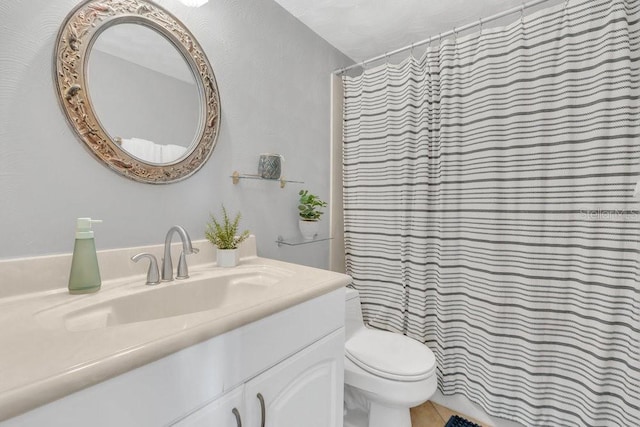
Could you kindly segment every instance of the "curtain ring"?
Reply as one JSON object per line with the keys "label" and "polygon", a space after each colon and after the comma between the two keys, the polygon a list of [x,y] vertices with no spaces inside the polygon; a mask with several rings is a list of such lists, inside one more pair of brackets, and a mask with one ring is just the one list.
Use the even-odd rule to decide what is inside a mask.
{"label": "curtain ring", "polygon": [[524,0],[523,1],[521,5],[521,24],[524,25],[524,19],[525,5]]}
{"label": "curtain ring", "polygon": [[479,24],[480,30],[479,34],[482,35],[483,31],[483,21],[481,17],[479,20]]}
{"label": "curtain ring", "polygon": [[453,27],[454,42],[455,40],[457,43],[458,33],[456,29],[456,27]]}

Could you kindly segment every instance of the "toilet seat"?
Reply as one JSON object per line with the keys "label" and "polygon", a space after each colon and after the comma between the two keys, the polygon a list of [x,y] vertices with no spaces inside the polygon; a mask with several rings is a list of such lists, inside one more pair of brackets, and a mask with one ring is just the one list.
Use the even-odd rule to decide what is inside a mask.
{"label": "toilet seat", "polygon": [[435,369],[435,356],[428,347],[406,336],[386,331],[363,328],[355,333],[345,344],[345,356],[359,367],[372,374],[382,378],[399,381],[420,381],[432,375]]}

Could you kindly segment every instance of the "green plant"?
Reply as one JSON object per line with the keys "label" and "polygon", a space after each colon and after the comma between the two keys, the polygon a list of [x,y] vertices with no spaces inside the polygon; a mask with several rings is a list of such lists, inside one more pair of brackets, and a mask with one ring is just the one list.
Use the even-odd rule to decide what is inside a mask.
{"label": "green plant", "polygon": [[210,214],[211,221],[207,223],[205,234],[206,238],[219,249],[237,249],[239,244],[249,237],[249,231],[247,230],[243,231],[241,235],[237,235],[241,214],[238,212],[232,222],[224,206],[222,206],[223,217],[220,223],[213,214]]}
{"label": "green plant", "polygon": [[326,207],[327,203],[318,198],[319,197],[308,192],[308,190],[300,190],[299,195],[300,196],[298,208],[299,212],[299,216],[302,220],[311,221],[317,221],[324,212],[321,211],[317,208]]}

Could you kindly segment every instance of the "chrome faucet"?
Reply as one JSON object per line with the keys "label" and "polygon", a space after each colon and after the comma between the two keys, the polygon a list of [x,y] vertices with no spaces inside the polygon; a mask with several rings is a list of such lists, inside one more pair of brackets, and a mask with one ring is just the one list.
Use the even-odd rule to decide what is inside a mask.
{"label": "chrome faucet", "polygon": [[132,261],[137,263],[140,259],[147,258],[150,260],[147,276],[146,285],[156,285],[160,283],[159,271],[156,257],[152,254],[148,253],[140,253],[135,255],[131,259]]}
{"label": "chrome faucet", "polygon": [[190,237],[184,228],[176,225],[170,228],[167,233],[165,240],[164,253],[164,257],[162,261],[162,281],[173,281],[173,268],[171,256],[171,243],[174,232],[177,232],[182,241],[183,249],[180,256],[176,275],[176,279],[185,279],[189,277],[188,273],[188,269],[186,261],[186,255],[200,252],[197,248],[193,248]]}

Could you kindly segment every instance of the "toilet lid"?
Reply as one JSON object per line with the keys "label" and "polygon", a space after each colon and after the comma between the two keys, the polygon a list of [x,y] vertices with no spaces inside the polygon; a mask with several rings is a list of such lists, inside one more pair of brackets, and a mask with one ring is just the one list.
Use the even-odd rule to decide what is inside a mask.
{"label": "toilet lid", "polygon": [[435,356],[427,346],[415,340],[400,334],[384,331],[369,329],[364,329],[356,332],[345,344],[345,355],[355,364],[366,371],[383,378],[401,381],[417,381],[429,377],[435,369]]}

